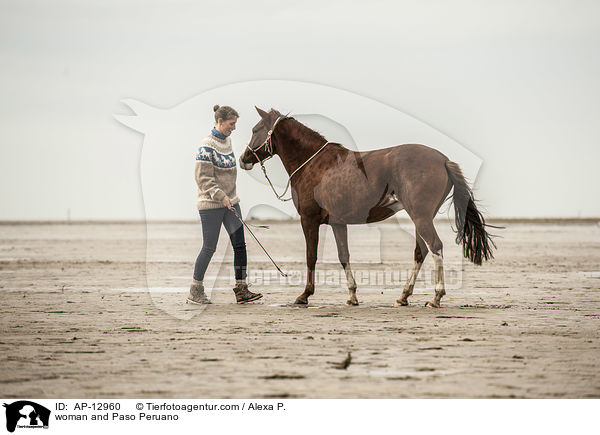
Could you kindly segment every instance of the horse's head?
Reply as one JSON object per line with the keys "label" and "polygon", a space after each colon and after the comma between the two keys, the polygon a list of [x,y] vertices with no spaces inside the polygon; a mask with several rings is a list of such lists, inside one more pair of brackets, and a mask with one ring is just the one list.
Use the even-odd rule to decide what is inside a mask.
{"label": "horse's head", "polygon": [[267,160],[276,153],[271,141],[271,136],[278,121],[284,118],[277,110],[271,109],[270,112],[266,112],[257,107],[255,107],[261,118],[261,119],[252,129],[252,136],[244,152],[240,157],[239,161],[241,169],[250,170],[257,163]]}

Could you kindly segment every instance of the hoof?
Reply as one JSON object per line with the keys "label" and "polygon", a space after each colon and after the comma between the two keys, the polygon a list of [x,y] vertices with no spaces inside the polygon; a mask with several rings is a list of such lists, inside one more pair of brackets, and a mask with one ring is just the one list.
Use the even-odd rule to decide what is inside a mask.
{"label": "hoof", "polygon": [[396,300],[395,304],[393,305],[398,306],[407,306],[409,305],[408,301],[404,300]]}
{"label": "hoof", "polygon": [[294,303],[296,305],[306,305],[308,304],[308,300],[303,299],[299,298],[297,298]]}
{"label": "hoof", "polygon": [[434,301],[430,301],[425,304],[426,307],[436,308],[440,308],[440,304]]}
{"label": "hoof", "polygon": [[358,306],[359,304],[358,300],[354,299],[350,299],[346,301],[346,305],[351,306]]}

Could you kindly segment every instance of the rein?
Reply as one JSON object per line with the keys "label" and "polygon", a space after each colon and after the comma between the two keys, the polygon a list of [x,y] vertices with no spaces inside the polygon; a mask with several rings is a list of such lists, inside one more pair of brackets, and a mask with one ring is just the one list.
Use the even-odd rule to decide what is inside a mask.
{"label": "rein", "polygon": [[[282,202],[290,201],[293,197],[283,198],[290,187],[292,177],[324,149],[330,142],[328,141],[303,163],[290,174],[284,191],[279,195],[267,174],[264,162],[273,157],[274,156],[271,136],[274,132],[276,126],[279,121],[288,117],[279,116],[271,128],[267,133],[267,136],[262,145],[255,149],[250,148],[248,144],[247,147],[254,155],[261,166],[264,175],[275,195]],[[258,157],[257,153],[261,148],[266,146],[269,154],[263,161]]]}

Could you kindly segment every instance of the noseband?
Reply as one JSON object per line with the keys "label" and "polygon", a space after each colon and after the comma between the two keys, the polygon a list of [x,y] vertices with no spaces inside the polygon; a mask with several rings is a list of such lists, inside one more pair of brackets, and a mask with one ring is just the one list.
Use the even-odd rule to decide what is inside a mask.
{"label": "noseband", "polygon": [[[268,132],[265,140],[262,145],[253,150],[248,144],[246,148],[252,152],[256,158],[263,168],[264,172],[264,167],[263,162],[268,160],[274,156],[272,142],[271,137],[274,131],[276,126],[280,120],[287,119],[287,115],[285,116],[279,116],[271,128]],[[265,146],[269,155],[263,160],[260,159],[257,152]]]}

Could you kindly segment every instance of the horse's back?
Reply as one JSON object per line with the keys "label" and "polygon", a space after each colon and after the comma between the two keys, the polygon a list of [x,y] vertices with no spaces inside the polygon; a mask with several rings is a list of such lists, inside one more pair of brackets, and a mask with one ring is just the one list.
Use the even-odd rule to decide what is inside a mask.
{"label": "horse's back", "polygon": [[[447,185],[447,174],[445,170],[445,163],[448,159],[437,150],[423,145],[409,144],[365,152],[338,152],[339,157],[331,161],[332,166],[325,171],[320,183],[315,189],[315,198],[321,207],[326,210],[334,221],[349,223],[362,223],[382,220],[396,213],[407,205],[411,207],[416,196],[434,191],[434,196],[441,196]],[[432,182],[441,188],[430,187]]]}
{"label": "horse's back", "polygon": [[446,174],[445,164],[449,159],[439,151],[427,146],[419,144],[405,144],[386,148],[364,152],[355,153],[357,161],[361,162],[364,167],[367,176],[371,175],[376,178],[384,178],[388,181],[393,179],[398,181],[403,184],[410,184],[415,180],[420,180],[425,173],[428,177],[440,178],[444,178]]}
{"label": "horse's back", "polygon": [[358,153],[365,162],[373,160],[380,164],[382,160],[390,164],[416,165],[427,163],[444,165],[449,159],[439,151],[433,148],[420,144],[404,144],[391,147]]}

